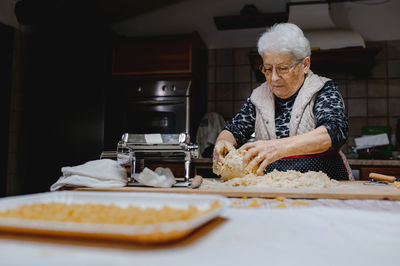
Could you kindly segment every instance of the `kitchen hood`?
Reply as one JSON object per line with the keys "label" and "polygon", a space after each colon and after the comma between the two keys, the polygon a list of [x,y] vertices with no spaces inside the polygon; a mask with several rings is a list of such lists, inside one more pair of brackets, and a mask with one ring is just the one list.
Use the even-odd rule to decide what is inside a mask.
{"label": "kitchen hood", "polygon": [[365,43],[361,35],[355,30],[338,28],[332,20],[329,11],[329,3],[320,1],[316,2],[309,1],[305,2],[295,2],[288,3],[288,8],[289,12],[288,21],[295,24],[301,28],[309,41],[312,49],[337,49],[351,47],[360,47],[365,48]]}

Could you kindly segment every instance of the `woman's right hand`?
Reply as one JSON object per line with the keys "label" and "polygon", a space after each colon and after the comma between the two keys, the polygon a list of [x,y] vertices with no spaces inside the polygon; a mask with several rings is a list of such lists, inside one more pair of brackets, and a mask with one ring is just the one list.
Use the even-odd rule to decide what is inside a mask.
{"label": "woman's right hand", "polygon": [[219,162],[222,162],[227,154],[232,150],[236,149],[235,148],[234,144],[226,140],[220,140],[216,142],[213,153],[213,163],[215,164]]}

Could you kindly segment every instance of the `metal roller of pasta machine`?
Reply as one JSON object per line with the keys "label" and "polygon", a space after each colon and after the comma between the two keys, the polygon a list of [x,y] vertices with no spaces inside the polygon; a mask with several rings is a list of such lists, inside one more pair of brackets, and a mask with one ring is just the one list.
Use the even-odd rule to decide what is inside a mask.
{"label": "metal roller of pasta machine", "polygon": [[182,187],[190,185],[189,179],[190,177],[190,163],[192,158],[198,158],[199,152],[197,145],[190,143],[190,137],[187,133],[173,134],[136,134],[124,133],[118,144],[117,153],[118,163],[128,168],[130,167],[130,181],[128,182],[128,186],[140,186],[141,184],[134,179],[134,176],[139,174],[145,167],[154,168],[157,166],[166,167],[170,168],[174,174],[175,178],[177,182],[174,186]]}

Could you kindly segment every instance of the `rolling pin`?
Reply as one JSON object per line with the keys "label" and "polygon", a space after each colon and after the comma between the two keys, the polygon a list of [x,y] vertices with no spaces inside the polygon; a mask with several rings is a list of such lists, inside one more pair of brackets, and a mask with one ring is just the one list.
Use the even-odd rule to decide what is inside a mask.
{"label": "rolling pin", "polygon": [[199,188],[202,183],[203,179],[200,175],[196,175],[193,179],[191,183],[191,187],[192,189],[196,189]]}
{"label": "rolling pin", "polygon": [[396,181],[399,181],[399,179],[394,176],[385,175],[376,173],[370,173],[369,176],[369,178],[373,179],[377,181],[383,181],[392,183]]}

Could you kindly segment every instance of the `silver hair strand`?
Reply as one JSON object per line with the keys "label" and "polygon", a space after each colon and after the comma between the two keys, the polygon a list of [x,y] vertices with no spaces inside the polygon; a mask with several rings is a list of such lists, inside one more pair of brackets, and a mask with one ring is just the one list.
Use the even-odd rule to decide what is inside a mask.
{"label": "silver hair strand", "polygon": [[265,52],[276,52],[289,53],[297,59],[301,59],[311,55],[310,44],[308,40],[304,35],[303,31],[296,25],[291,23],[279,23],[281,24],[276,24],[266,30],[259,39],[257,44],[258,52],[262,58]]}

